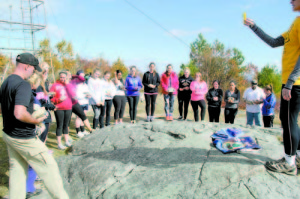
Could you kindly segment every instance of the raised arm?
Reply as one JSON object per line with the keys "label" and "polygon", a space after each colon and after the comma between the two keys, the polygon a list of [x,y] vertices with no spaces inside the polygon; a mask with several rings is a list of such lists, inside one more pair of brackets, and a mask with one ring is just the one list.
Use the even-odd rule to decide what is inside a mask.
{"label": "raised arm", "polygon": [[255,24],[253,20],[249,19],[246,19],[245,21],[245,25],[250,27],[251,30],[267,44],[271,47],[273,48],[281,46],[285,45],[284,44],[284,40],[283,36],[280,36],[276,38],[274,38],[265,33],[262,29]]}

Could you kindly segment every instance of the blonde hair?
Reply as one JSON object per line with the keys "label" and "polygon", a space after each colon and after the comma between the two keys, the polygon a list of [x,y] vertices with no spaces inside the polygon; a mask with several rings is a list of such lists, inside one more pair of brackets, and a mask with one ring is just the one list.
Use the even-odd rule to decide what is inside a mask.
{"label": "blonde hair", "polygon": [[49,69],[50,68],[48,63],[44,62],[43,61],[40,65],[41,69],[44,71]]}
{"label": "blonde hair", "polygon": [[34,73],[28,80],[28,82],[29,82],[31,86],[37,86],[37,87],[41,86],[45,94],[46,93],[47,95],[47,92],[45,88],[45,84],[42,74],[38,73]]}

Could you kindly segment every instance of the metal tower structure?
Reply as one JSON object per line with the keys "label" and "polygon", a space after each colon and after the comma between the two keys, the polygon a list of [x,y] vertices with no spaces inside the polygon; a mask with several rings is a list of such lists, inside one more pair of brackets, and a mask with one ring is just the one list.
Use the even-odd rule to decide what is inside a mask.
{"label": "metal tower structure", "polygon": [[[0,19],[0,50],[7,51],[30,51],[36,54],[37,50],[35,39],[35,34],[39,31],[46,29],[46,12],[44,4],[44,0],[20,0],[20,12],[16,13],[12,13],[12,4],[10,7],[10,19],[8,20]],[[18,20],[14,19],[21,15]]]}

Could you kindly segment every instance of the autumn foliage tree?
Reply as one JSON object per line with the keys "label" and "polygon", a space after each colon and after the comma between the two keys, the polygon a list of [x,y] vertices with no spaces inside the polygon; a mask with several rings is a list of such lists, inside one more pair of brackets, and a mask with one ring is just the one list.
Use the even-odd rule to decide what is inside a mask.
{"label": "autumn foliage tree", "polygon": [[181,72],[182,74],[185,67],[189,67],[191,71],[191,75],[194,76],[196,72],[201,72],[203,80],[207,82],[208,85],[212,83],[213,80],[219,80],[222,85],[228,85],[231,80],[233,80],[238,84],[243,84],[244,79],[243,74],[246,69],[247,68],[242,65],[245,59],[241,51],[236,48],[226,48],[224,44],[217,40],[212,43],[208,43],[208,42],[201,33],[198,37],[191,45],[190,62],[186,65],[181,65]]}
{"label": "autumn foliage tree", "polygon": [[119,58],[112,64],[111,71],[111,76],[114,77],[115,73],[116,70],[120,70],[122,73],[123,78],[125,78],[128,74],[128,69],[125,65],[123,61]]}

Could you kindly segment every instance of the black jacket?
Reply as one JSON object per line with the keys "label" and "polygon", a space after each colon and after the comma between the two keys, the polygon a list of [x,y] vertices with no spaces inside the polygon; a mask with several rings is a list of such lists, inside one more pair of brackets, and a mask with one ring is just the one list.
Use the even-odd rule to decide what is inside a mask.
{"label": "black jacket", "polygon": [[[52,111],[56,108],[55,107],[50,101],[51,100],[40,99],[42,100],[39,100],[41,104],[41,107],[45,107],[45,109],[46,109],[48,113],[48,117],[43,121],[46,123],[51,123],[52,121],[50,111]],[[45,82],[45,88],[48,93],[49,91],[49,83],[47,82]],[[36,91],[37,92],[44,92],[41,86],[39,86]]]}
{"label": "black jacket", "polygon": [[194,80],[190,75],[187,79],[184,74],[183,76],[179,77],[179,83],[178,95],[184,95],[188,94],[191,95],[192,91],[190,90],[186,90],[180,91],[179,89],[182,88],[186,87],[190,87],[191,84]]}
{"label": "black jacket", "polygon": [[[210,88],[212,89],[209,89],[208,94],[207,92],[206,98],[208,102],[208,106],[216,107],[220,107],[222,102],[223,94],[223,93],[222,89],[217,89],[215,90],[214,88]],[[214,101],[213,98],[214,97],[218,97],[218,101]]]}
{"label": "black jacket", "polygon": [[[144,92],[147,93],[158,93],[158,87],[160,84],[160,78],[158,73],[155,73],[155,75],[153,75],[154,73],[151,74],[148,70],[148,72],[144,73],[142,83],[144,86]],[[152,84],[157,86],[155,88],[151,88],[147,85]]]}

